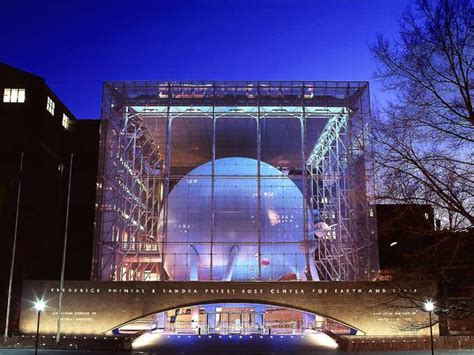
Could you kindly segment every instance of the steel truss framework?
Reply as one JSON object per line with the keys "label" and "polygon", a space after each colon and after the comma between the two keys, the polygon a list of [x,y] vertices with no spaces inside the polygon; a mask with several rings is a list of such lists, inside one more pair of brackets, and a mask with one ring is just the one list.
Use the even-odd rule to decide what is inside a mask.
{"label": "steel truss framework", "polygon": [[[296,119],[299,123],[300,167],[290,173],[293,179],[299,179],[303,197],[301,208],[319,212],[308,217],[304,212],[304,230],[309,232],[309,223],[325,222],[329,227],[323,237],[316,238],[316,268],[322,280],[365,280],[373,278],[378,271],[378,264],[375,210],[371,198],[373,179],[367,136],[369,109],[368,83],[362,82],[189,82],[185,83],[163,82],[105,82],[103,93],[100,164],[97,188],[96,223],[92,278],[106,280],[155,280],[168,278],[163,266],[166,255],[167,215],[168,197],[174,181],[184,176],[172,171],[173,119],[205,119],[210,121],[212,129],[211,138],[212,182],[214,182],[214,163],[216,159],[216,123],[225,118],[253,120],[256,130],[256,158],[258,162],[257,178],[260,182],[260,164],[262,157],[262,124],[265,119]],[[326,123],[316,142],[308,141],[308,124],[314,118]],[[215,232],[211,222],[211,244]],[[157,134],[163,137],[161,145],[156,139]],[[160,122],[160,128],[153,126],[153,122]],[[305,239],[314,237],[305,232]],[[214,210],[208,218],[215,219]],[[260,184],[258,193],[260,209]]]}

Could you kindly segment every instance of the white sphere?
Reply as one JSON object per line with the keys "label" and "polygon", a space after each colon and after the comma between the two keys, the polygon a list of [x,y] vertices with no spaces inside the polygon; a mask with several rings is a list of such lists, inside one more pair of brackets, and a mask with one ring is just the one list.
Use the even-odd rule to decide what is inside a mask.
{"label": "white sphere", "polygon": [[[304,239],[304,230],[303,209],[307,214],[307,222],[308,236],[312,236],[312,224],[309,209],[303,207],[303,195],[293,181],[276,168],[261,161],[260,198],[260,224],[258,216],[258,192],[257,161],[249,158],[234,157],[215,160],[214,205],[212,201],[212,162],[208,162],[196,168],[189,173],[173,188],[169,195],[167,233],[165,253],[165,268],[171,279],[179,281],[211,279],[211,237],[213,238],[212,249],[212,280],[224,280],[229,270],[229,263],[234,265],[231,271],[231,280],[275,280],[292,273],[301,279],[307,266],[305,254],[300,244]],[[260,258],[259,255],[259,223],[260,227]],[[214,223],[212,223],[212,210],[214,210]]]}

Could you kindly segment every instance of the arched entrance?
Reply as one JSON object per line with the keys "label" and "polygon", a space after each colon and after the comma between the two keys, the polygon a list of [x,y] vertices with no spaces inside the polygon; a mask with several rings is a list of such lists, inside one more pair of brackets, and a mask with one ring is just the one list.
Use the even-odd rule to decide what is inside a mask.
{"label": "arched entrance", "polygon": [[303,334],[308,331],[322,331],[329,330],[335,333],[349,335],[358,332],[354,328],[326,317],[292,308],[259,303],[210,303],[177,308],[156,313],[139,319],[133,320],[112,330],[116,335],[125,334],[130,335],[138,332],[149,331],[160,332],[166,334],[215,334],[226,335],[230,334],[239,335],[252,335],[290,334],[294,335]]}

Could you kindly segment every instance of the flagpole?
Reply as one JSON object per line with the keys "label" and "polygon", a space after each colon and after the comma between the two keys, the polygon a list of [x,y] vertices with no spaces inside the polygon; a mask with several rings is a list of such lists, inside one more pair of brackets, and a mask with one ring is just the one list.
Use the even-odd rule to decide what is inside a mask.
{"label": "flagpole", "polygon": [[17,194],[16,214],[15,219],[14,235],[13,242],[11,262],[10,271],[8,292],[7,301],[6,320],[4,337],[4,341],[7,342],[8,338],[9,324],[10,313],[12,288],[14,269],[16,253],[16,249],[18,228],[19,212],[22,181],[23,164],[24,154],[22,151],[20,159],[19,178]]}
{"label": "flagpole", "polygon": [[59,342],[60,338],[60,328],[62,305],[63,299],[64,277],[65,271],[66,253],[67,249],[68,229],[69,214],[70,202],[71,182],[72,178],[73,158],[73,154],[70,155],[69,176],[68,189],[67,200],[65,226],[64,239],[62,261],[61,274],[59,295],[58,308],[57,323],[57,327],[56,342]]}

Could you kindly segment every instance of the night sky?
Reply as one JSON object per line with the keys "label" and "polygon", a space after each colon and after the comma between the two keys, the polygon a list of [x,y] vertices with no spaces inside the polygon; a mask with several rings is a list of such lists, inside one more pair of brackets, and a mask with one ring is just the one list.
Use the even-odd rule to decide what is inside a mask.
{"label": "night sky", "polygon": [[373,42],[379,33],[395,39],[398,32],[398,18],[407,5],[408,0],[315,0],[309,1],[277,0],[125,1],[30,1],[3,1],[0,12],[1,40],[0,61],[45,77],[49,85],[78,118],[99,118],[102,85],[103,80],[371,80],[372,96],[377,95],[378,102],[385,100],[378,84],[372,81],[376,66],[367,46]]}

